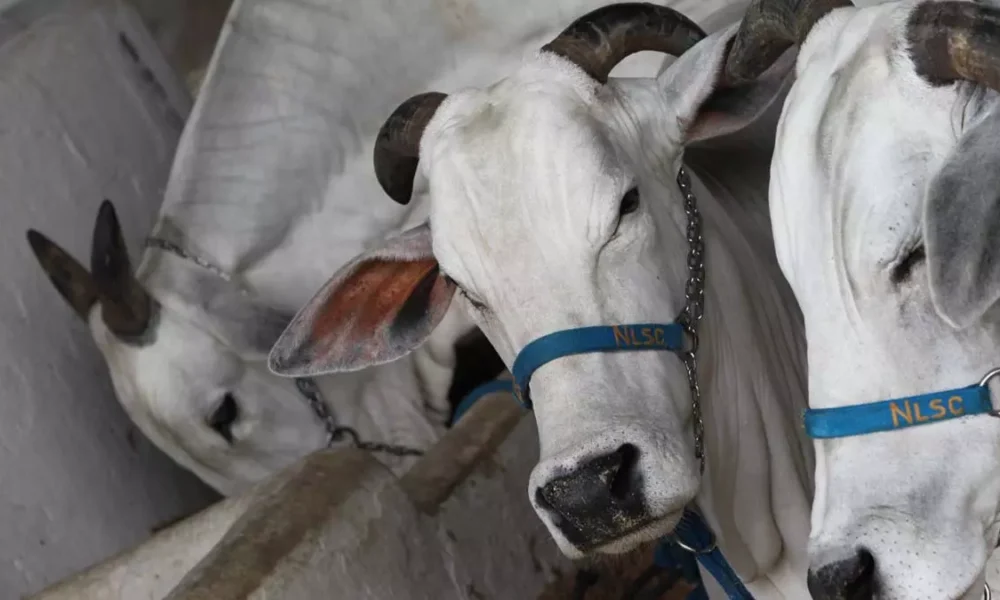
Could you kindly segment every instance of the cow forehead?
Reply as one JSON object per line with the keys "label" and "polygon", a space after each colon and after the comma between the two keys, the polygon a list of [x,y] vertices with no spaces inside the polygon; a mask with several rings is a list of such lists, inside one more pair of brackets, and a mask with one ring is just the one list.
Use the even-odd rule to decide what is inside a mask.
{"label": "cow forehead", "polygon": [[121,342],[107,328],[99,318],[94,320],[93,333],[113,375],[119,382],[121,401],[126,404],[141,405],[146,411],[157,415],[159,420],[172,421],[176,418],[186,418],[192,411],[199,414],[216,399],[212,396],[227,383],[237,378],[242,370],[241,361],[231,350],[202,328],[191,322],[171,306],[177,300],[168,295],[160,295],[161,307],[157,317],[155,338],[151,344],[137,347]]}
{"label": "cow forehead", "polygon": [[581,74],[578,68],[561,59],[548,58],[528,63],[514,74],[484,89],[464,90],[449,97],[439,110],[425,132],[421,148],[421,158],[424,172],[432,181],[462,179],[464,184],[476,179],[493,189],[506,190],[511,186],[532,187],[554,178],[537,176],[541,174],[559,176],[560,172],[550,173],[553,168],[563,171],[573,164],[601,162],[606,144],[606,133],[602,121],[603,104],[600,100],[594,83]]}
{"label": "cow forehead", "polygon": [[[776,245],[788,260],[807,260],[801,252],[831,252],[834,244],[852,275],[863,277],[877,274],[919,230],[923,188],[955,143],[954,112],[958,98],[952,88],[930,86],[917,75],[908,56],[903,29],[911,7],[894,4],[834,12],[813,30],[799,55],[796,81],[785,104],[776,152],[777,182],[772,182],[772,202],[781,207],[776,213],[776,222],[785,221],[776,231]],[[822,236],[828,244],[815,245],[816,236]],[[805,263],[792,272],[809,270]]]}
{"label": "cow forehead", "polygon": [[618,201],[634,177],[617,149],[621,144],[605,116],[611,104],[595,93],[594,84],[569,63],[543,64],[530,64],[512,76],[484,90],[465,90],[448,98],[429,125],[421,146],[421,169],[429,183],[434,249],[443,266],[457,276],[452,255],[504,255],[508,267],[512,250],[558,239],[578,250],[600,238],[607,226],[612,225]]}

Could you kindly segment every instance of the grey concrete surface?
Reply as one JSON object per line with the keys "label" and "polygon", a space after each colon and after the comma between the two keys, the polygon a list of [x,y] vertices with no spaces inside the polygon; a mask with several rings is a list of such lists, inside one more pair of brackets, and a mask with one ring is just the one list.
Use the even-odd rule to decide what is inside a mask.
{"label": "grey concrete surface", "polygon": [[[570,572],[574,567],[560,552],[533,512],[524,489],[538,454],[537,430],[532,415],[525,415],[510,395],[484,399],[468,413],[468,432],[482,430],[483,423],[503,423],[480,438],[451,429],[436,446],[444,451],[420,459],[435,463],[434,467],[421,469],[417,466],[400,480],[365,452],[349,449],[317,452],[271,480],[211,552],[186,576],[166,600],[241,600],[254,599],[311,600],[317,598],[368,598],[384,600],[518,598],[534,598],[560,573]],[[426,504],[429,498],[440,499],[435,510]],[[418,470],[423,474],[420,482],[410,475]],[[462,479],[453,482],[444,472]]]}
{"label": "grey concrete surface", "polygon": [[[132,9],[116,0],[32,0],[0,14],[0,314],[0,599],[17,598],[146,539],[156,524],[196,511],[217,496],[161,454],[133,427],[113,394],[104,364],[83,323],[69,309],[40,270],[25,240],[25,229],[37,228],[88,264],[91,232],[99,203],[106,197],[115,200],[133,254],[154,219],[190,100],[178,77],[174,76]],[[121,47],[119,33],[127,35],[145,64],[167,90],[168,98],[159,97]]]}

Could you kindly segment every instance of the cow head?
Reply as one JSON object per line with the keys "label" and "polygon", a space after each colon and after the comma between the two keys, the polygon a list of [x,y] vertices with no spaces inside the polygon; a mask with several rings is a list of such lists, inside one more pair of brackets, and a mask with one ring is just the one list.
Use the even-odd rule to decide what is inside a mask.
{"label": "cow head", "polygon": [[222,493],[229,495],[276,471],[325,443],[325,430],[290,380],[273,376],[264,365],[268,350],[289,321],[229,283],[195,265],[174,275],[179,278],[157,289],[155,294],[143,286],[133,274],[113,206],[107,200],[101,206],[94,231],[90,272],[39,232],[28,231],[28,241],[51,281],[80,317],[86,321],[108,365],[117,396],[136,425],[164,452]]}
{"label": "cow head", "polygon": [[[428,186],[430,221],[361,256],[342,269],[299,314],[271,353],[271,368],[285,375],[348,371],[396,359],[423,343],[456,295],[508,365],[526,344],[550,332],[579,326],[670,321],[683,308],[688,251],[684,202],[676,181],[685,143],[737,130],[753,120],[777,96],[783,77],[736,89],[725,88],[719,71],[734,28],[706,39],[698,26],[670,8],[644,3],[608,5],[581,18],[508,77],[484,89],[466,89],[450,95],[427,92],[404,101],[383,126],[375,147],[375,173],[388,195],[405,205],[418,184]],[[528,497],[566,555],[623,551],[668,532],[698,491],[699,473],[692,433],[692,401],[683,364],[672,352],[586,354],[558,359],[538,369],[530,383],[540,438],[540,461],[530,477]],[[609,71],[627,55],[647,49],[681,57],[656,79],[609,80]],[[709,98],[725,91],[725,102],[712,103]]]}
{"label": "cow head", "polygon": [[[1000,245],[1000,105],[996,91],[1000,82],[1000,11],[967,2],[892,2],[866,8],[841,7],[817,22],[796,23],[796,2],[763,0],[751,6],[730,56],[729,72],[751,79],[770,59],[771,52],[801,40],[795,82],[786,100],[778,129],[770,186],[772,222],[778,259],[803,311],[807,329],[810,407],[832,408],[929,393],[975,384],[1000,361]],[[1000,535],[1000,418],[974,416],[904,429],[816,441],[816,489],[812,515],[810,588],[815,598],[979,598],[983,568]],[[934,408],[909,419],[934,420],[943,414]]]}

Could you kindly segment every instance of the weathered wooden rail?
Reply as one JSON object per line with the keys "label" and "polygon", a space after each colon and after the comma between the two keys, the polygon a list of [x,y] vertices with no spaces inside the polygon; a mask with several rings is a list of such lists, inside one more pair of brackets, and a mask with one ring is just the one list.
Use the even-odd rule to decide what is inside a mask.
{"label": "weathered wooden rail", "polygon": [[[30,600],[208,600],[350,598],[407,599],[570,598],[577,568],[561,555],[528,504],[525,484],[539,452],[534,422],[507,393],[487,395],[404,476],[397,478],[370,455],[352,448],[316,452],[238,497],[231,498],[163,530],[138,547],[105,561],[37,594]],[[585,599],[618,598],[650,560],[648,551],[597,571],[602,575]],[[684,599],[687,588],[677,587],[661,594],[662,600]]]}
{"label": "weathered wooden rail", "polygon": [[230,499],[162,531],[137,548],[98,565],[34,596],[35,600],[89,599],[172,600],[267,598],[433,598],[534,597],[559,574],[571,572],[573,566],[563,558],[532,511],[525,492],[526,479],[537,458],[537,436],[533,422],[509,395],[498,393],[485,397],[402,478],[396,478],[370,455],[353,449],[319,451],[237,498]]}

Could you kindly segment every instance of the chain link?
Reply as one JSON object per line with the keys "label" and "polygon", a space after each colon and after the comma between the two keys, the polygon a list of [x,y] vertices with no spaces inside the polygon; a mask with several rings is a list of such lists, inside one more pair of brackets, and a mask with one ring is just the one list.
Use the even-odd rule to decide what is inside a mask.
{"label": "chain link", "polygon": [[704,472],[705,464],[704,441],[704,425],[701,410],[701,396],[697,373],[698,325],[704,313],[704,292],[705,278],[704,249],[701,218],[689,176],[682,165],[678,173],[677,182],[683,196],[687,223],[686,233],[688,246],[687,264],[688,268],[688,276],[685,286],[685,305],[677,320],[684,328],[690,339],[690,347],[679,354],[685,367],[690,390],[692,394],[692,413],[695,444],[695,454],[700,464],[700,473]]}
{"label": "chain link", "polygon": [[323,423],[328,435],[326,446],[328,448],[332,446],[339,440],[348,437],[353,445],[359,449],[371,452],[379,452],[397,456],[419,456],[423,454],[422,450],[379,442],[362,441],[356,431],[351,427],[337,425],[336,420],[322,400],[320,391],[314,380],[310,378],[296,378],[295,383],[300,393],[305,397],[313,411]]}

